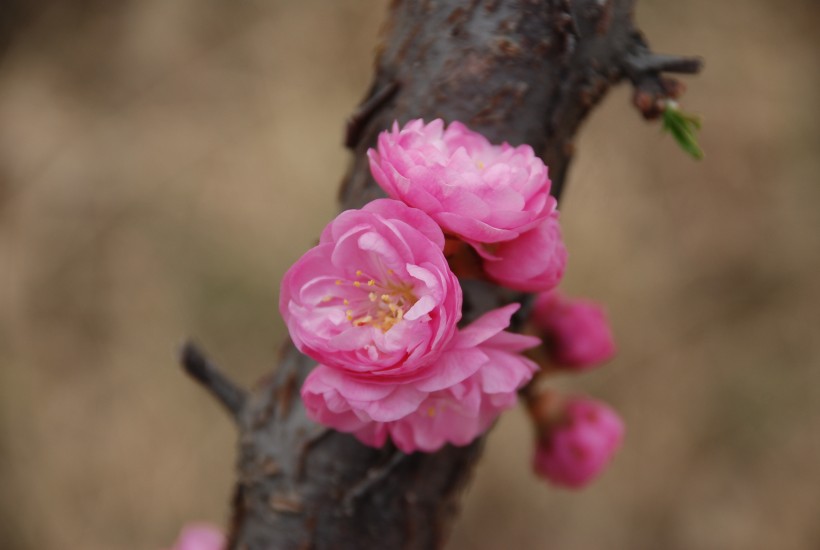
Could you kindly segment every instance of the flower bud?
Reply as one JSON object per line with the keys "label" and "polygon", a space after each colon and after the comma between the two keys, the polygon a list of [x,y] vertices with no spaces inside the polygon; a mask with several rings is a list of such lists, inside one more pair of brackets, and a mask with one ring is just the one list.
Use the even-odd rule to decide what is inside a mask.
{"label": "flower bud", "polygon": [[615,353],[614,338],[604,310],[601,306],[591,301],[569,299],[556,292],[547,292],[539,295],[536,299],[531,319],[543,340],[552,361],[561,366],[583,369],[594,367],[612,358]]}
{"label": "flower bud", "polygon": [[170,550],[223,550],[226,546],[226,539],[222,532],[217,528],[211,525],[202,523],[190,523],[183,528],[175,544]]}
{"label": "flower bud", "polygon": [[599,475],[611,460],[621,444],[624,433],[624,425],[617,413],[606,405],[588,398],[572,398],[565,402],[558,413],[548,420],[542,416],[538,428],[537,442],[533,464],[536,474],[560,486],[571,488],[580,488]]}

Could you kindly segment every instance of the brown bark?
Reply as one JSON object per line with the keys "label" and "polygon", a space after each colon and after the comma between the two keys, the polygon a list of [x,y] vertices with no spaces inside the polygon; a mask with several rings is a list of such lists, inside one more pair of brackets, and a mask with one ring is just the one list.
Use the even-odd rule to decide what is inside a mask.
{"label": "brown bark", "polygon": [[[648,107],[640,109],[646,114],[673,91],[660,76],[661,71],[696,72],[699,60],[651,54],[632,21],[633,0],[477,0],[397,1],[392,3],[379,50],[373,84],[367,98],[349,121],[346,144],[353,152],[353,163],[342,185],[341,202],[344,208],[358,207],[382,194],[371,178],[365,153],[381,130],[413,118],[459,120],[496,142],[529,143],[548,163],[555,196],[561,193],[573,152],[576,132],[586,115],[614,83],[628,76]],[[464,448],[449,447],[432,454],[403,455],[390,445],[382,449],[366,448],[350,436],[329,430],[310,422],[299,399],[299,388],[314,363],[286,344],[276,371],[249,395],[234,386],[189,345],[182,357],[187,370],[215,394],[236,420],[240,431],[239,477],[234,498],[234,513],[230,531],[230,548],[266,549],[273,548],[440,548],[444,543],[457,508],[458,497],[481,453],[482,439]],[[511,300],[527,298],[480,282],[464,281],[465,320]]]}

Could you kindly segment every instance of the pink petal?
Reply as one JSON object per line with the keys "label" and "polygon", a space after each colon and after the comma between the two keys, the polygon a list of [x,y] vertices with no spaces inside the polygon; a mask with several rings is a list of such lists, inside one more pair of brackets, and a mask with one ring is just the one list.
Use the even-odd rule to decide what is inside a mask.
{"label": "pink petal", "polygon": [[459,332],[456,345],[460,348],[467,348],[475,346],[485,341],[504,330],[508,327],[512,316],[521,306],[517,303],[513,303],[491,311],[481,316]]}
{"label": "pink petal", "polygon": [[432,370],[433,374],[429,377],[416,383],[415,387],[422,391],[431,392],[448,388],[470,377],[487,362],[488,356],[478,348],[469,349],[452,349],[444,352],[435,362]]}

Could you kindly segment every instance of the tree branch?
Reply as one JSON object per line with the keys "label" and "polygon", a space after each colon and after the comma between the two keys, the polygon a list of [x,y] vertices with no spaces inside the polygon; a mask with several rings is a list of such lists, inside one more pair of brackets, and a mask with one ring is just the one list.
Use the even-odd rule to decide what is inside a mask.
{"label": "tree branch", "polygon": [[[459,120],[494,142],[530,143],[549,166],[553,194],[560,197],[573,154],[576,134],[586,116],[613,84],[627,76],[653,100],[678,91],[659,76],[662,71],[693,72],[694,62],[651,54],[632,20],[634,0],[413,0],[394,0],[385,26],[373,81],[366,99],[349,120],[345,142],[353,153],[353,162],[339,193],[343,208],[355,208],[383,195],[370,174],[366,153],[382,130],[413,118]],[[442,547],[457,509],[460,491],[466,484],[481,453],[483,437],[466,447],[447,446],[439,452],[398,455],[390,444],[381,450],[365,447],[349,435],[322,428],[309,421],[297,392],[315,363],[286,344],[277,370],[257,387],[248,399],[189,347],[185,366],[236,416],[240,431],[239,475],[229,536],[230,549],[328,548],[337,549],[397,548],[425,549]],[[466,323],[492,308],[526,297],[480,281],[464,281],[464,319]],[[513,329],[521,328],[522,316],[515,317]]]}

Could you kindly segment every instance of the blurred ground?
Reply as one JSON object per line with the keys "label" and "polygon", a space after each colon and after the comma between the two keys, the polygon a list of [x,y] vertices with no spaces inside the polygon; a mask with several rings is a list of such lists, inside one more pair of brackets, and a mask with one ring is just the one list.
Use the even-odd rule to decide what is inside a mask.
{"label": "blurred ground", "polygon": [[[366,90],[383,2],[224,2],[195,0],[61,3],[13,3],[19,17],[2,21],[8,47],[0,62],[0,543],[4,549],[153,549],[171,542],[182,523],[193,518],[224,522],[231,484],[235,432],[221,412],[175,365],[174,350],[185,335],[195,335],[236,378],[248,385],[270,368],[283,333],[276,306],[277,283],[286,267],[308,248],[335,211],[335,191],[348,158],[341,145],[343,121]],[[585,492],[569,493],[546,487],[529,474],[530,433],[521,413],[508,414],[493,433],[454,534],[452,548],[637,549],[807,549],[820,547],[820,275],[820,178],[816,25],[820,11],[814,3],[754,0],[667,2],[640,0],[638,18],[657,51],[705,55],[708,70],[690,83],[684,106],[704,115],[706,161],[694,163],[631,110],[626,88],[614,92],[585,128],[562,210],[571,260],[565,288],[608,303],[620,346],[620,356],[610,367],[560,385],[611,401],[627,417],[627,445],[605,477]]]}

